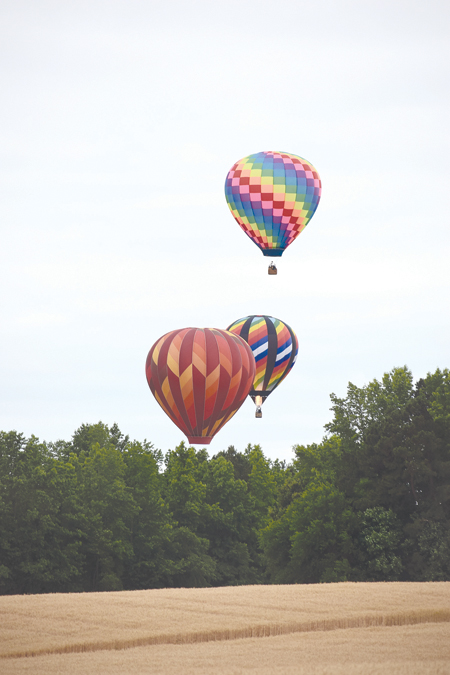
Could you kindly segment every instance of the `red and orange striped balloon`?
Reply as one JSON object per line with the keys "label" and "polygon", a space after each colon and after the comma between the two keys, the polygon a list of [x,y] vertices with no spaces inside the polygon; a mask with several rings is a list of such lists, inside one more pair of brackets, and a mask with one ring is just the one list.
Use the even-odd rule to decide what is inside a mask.
{"label": "red and orange striped balloon", "polygon": [[191,327],[172,331],[158,339],[149,351],[146,364],[146,375],[149,386],[158,403],[169,417],[188,438],[189,443],[208,445],[215,435],[229,420],[242,405],[253,384],[256,366],[251,348],[242,338],[227,331],[213,328],[195,328]]}

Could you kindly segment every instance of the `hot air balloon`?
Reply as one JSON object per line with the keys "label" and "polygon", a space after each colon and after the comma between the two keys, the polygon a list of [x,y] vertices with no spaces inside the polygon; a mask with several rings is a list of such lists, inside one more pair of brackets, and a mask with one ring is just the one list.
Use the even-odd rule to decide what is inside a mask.
{"label": "hot air balloon", "polygon": [[[306,160],[296,155],[280,152],[267,151],[250,155],[236,162],[226,176],[225,193],[228,205],[234,217],[242,229],[261,250],[264,256],[279,257],[302,231],[315,213],[321,196],[321,181],[315,168]],[[276,266],[272,263],[269,269],[269,274],[276,274]]]}
{"label": "hot air balloon", "polygon": [[247,343],[238,336],[227,331],[213,328],[196,328],[190,327],[169,332],[157,340],[150,350],[146,362],[146,375],[150,389],[163,410],[188,438],[189,443],[207,445],[215,435],[230,419],[243,403],[252,386],[255,374],[255,362],[252,351]]}
{"label": "hot air balloon", "polygon": [[263,315],[254,315],[239,319],[230,325],[227,330],[244,339],[251,347],[256,363],[256,372],[254,382],[249,394],[257,407],[255,417],[262,417],[261,406],[265,400],[289,373],[295,362],[298,351],[298,340],[293,330],[286,324],[274,317]]}

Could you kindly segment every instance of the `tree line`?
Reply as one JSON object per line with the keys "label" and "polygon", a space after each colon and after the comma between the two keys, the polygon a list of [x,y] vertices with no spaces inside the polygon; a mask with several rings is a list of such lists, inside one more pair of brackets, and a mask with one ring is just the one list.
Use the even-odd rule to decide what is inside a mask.
{"label": "tree line", "polygon": [[292,463],[268,460],[259,446],[249,444],[242,453],[232,446],[210,457],[206,450],[189,447],[183,442],[165,455],[148,442],[131,441],[116,425],[83,424],[69,441],[43,442],[14,431],[0,433],[0,590],[2,594],[87,591],[273,583],[314,583],[339,581],[450,580],[450,372],[438,370],[415,383],[408,368],[397,368],[359,389],[350,382],[344,399],[331,394],[333,417],[320,444],[294,446]]}

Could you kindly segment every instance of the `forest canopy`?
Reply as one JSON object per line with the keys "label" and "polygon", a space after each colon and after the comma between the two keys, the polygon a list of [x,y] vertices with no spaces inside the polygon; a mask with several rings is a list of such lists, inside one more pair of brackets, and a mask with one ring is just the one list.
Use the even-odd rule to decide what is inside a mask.
{"label": "forest canopy", "polygon": [[294,446],[292,463],[268,460],[259,446],[250,444],[241,453],[232,446],[211,456],[182,442],[164,455],[149,442],[131,440],[115,425],[85,424],[75,431],[70,441],[43,442],[14,431],[0,432],[0,594],[10,594],[230,585],[264,583],[312,583],[342,581],[450,580],[450,371],[441,369],[414,383],[411,371],[399,367],[361,388],[349,383],[345,398],[331,395],[333,417],[320,444]]}

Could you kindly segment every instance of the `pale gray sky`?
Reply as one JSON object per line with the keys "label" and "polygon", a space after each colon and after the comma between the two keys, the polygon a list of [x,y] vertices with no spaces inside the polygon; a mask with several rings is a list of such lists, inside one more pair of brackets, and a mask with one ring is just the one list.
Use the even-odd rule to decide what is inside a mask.
{"label": "pale gray sky", "polygon": [[[450,367],[449,88],[449,3],[430,1],[207,1],[91,0],[87,1],[3,0],[0,4],[0,144],[1,148],[0,347],[0,429],[15,429],[48,440],[70,437],[79,424],[101,420],[138,439],[147,438],[164,451],[175,446],[183,436],[156,404],[145,382],[144,363],[152,343],[168,330],[188,326],[224,327],[246,314],[268,313],[289,323],[299,336],[300,350],[295,369],[263,406],[263,420],[256,420],[250,399],[210,445],[211,454],[233,444],[241,451],[247,443],[260,443],[268,456],[290,459],[293,444],[320,441],[330,414],[329,393],[344,395],[349,380],[360,386],[396,366],[408,365],[417,379],[438,368]],[[233,221],[222,192],[226,173],[237,159],[260,150],[282,150],[303,156],[317,167],[323,182],[322,200],[311,223],[280,260],[278,277],[267,277],[267,261]]]}

